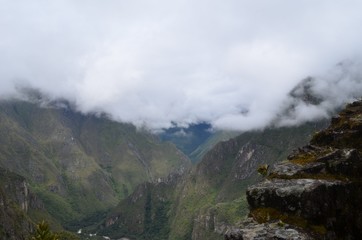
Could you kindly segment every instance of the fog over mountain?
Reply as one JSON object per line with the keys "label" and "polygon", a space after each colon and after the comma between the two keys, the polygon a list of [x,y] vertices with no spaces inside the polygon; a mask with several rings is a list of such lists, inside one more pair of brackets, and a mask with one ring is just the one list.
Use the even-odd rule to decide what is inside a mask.
{"label": "fog over mountain", "polygon": [[[153,129],[168,127],[175,123],[182,125],[198,122],[209,122],[216,128],[242,130],[262,128],[277,120],[278,125],[291,125],[327,116],[335,108],[356,97],[360,97],[362,91],[361,68],[362,10],[362,2],[357,0],[343,1],[336,0],[304,1],[274,0],[232,0],[228,1],[204,0],[178,0],[170,1],[162,0],[106,1],[84,0],[60,0],[48,1],[0,0],[0,92],[2,99],[17,95],[17,88],[28,87],[38,89],[52,98],[65,98],[73,102],[79,111],[86,112],[105,112],[117,120],[130,122]],[[317,104],[309,104],[289,94],[308,75],[315,79],[308,83],[309,92],[321,99]],[[282,114],[291,107],[287,115]]]}

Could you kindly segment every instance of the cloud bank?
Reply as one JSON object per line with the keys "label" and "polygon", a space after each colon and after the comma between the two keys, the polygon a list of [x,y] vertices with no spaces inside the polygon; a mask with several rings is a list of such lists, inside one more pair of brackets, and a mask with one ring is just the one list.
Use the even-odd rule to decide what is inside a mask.
{"label": "cloud bank", "polygon": [[[239,130],[262,128],[277,120],[279,125],[290,125],[325,117],[335,108],[361,95],[362,86],[360,74],[362,49],[360,45],[362,17],[359,11],[362,7],[362,2],[355,0],[344,2],[336,0],[302,1],[274,0],[232,0],[228,1],[204,0],[158,0],[152,1],[144,0],[126,1],[64,0],[44,1],[0,0],[0,93],[3,98],[16,94],[16,86],[27,86],[35,88],[54,98],[65,98],[75,103],[77,109],[83,112],[105,112],[116,120],[130,122],[153,129],[166,128],[175,123],[181,126],[199,122],[210,122],[215,128]],[[311,91],[323,100],[315,105],[291,97],[289,93],[300,81],[311,75],[315,79],[310,83]],[[281,116],[293,104],[293,111]]]}

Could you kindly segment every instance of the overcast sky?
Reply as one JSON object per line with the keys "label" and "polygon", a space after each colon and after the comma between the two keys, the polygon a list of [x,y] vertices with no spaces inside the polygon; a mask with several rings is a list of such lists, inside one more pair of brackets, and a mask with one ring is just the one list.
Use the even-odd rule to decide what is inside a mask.
{"label": "overcast sky", "polygon": [[[39,89],[53,98],[63,97],[74,102],[79,110],[85,112],[106,112],[117,120],[131,122],[154,129],[170,126],[171,121],[182,125],[203,121],[210,122],[215,128],[245,130],[265,127],[279,115],[282,109],[292,103],[296,106],[294,112],[281,120],[281,124],[288,125],[327,116],[332,108],[361,95],[362,87],[360,77],[362,46],[362,0],[302,0],[298,1],[282,0],[153,0],[50,0],[0,0],[0,93],[3,98],[14,94],[17,86],[27,86]],[[313,106],[291,99],[287,94],[306,76],[312,76],[317,79],[312,85],[313,92],[325,100],[318,106]]]}

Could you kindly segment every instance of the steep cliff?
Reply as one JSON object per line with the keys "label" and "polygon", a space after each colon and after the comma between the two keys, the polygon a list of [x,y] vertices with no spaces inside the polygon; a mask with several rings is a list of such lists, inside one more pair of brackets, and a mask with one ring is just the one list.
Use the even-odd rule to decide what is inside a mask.
{"label": "steep cliff", "polygon": [[295,150],[288,156],[288,160],[275,165],[264,181],[252,186],[247,189],[247,197],[250,208],[250,219],[241,223],[239,228],[233,228],[226,235],[226,239],[270,239],[274,238],[281,239],[359,239],[362,234],[362,131],[362,101],[358,101],[348,105],[337,117],[333,118],[330,126],[314,135],[309,145]]}
{"label": "steep cliff", "polygon": [[44,215],[47,214],[40,199],[37,198],[29,189],[29,185],[25,178],[22,177],[5,169],[0,168],[0,239],[27,239],[33,228],[33,222],[30,216],[32,211],[43,212]]}
{"label": "steep cliff", "polygon": [[[228,226],[241,221],[248,212],[245,191],[250,184],[257,182],[260,178],[257,173],[257,169],[260,164],[272,164],[286,158],[289,152],[297,146],[306,144],[314,132],[326,125],[323,121],[319,123],[310,123],[295,127],[267,129],[262,131],[248,132],[227,141],[220,142],[204,156],[203,160],[189,171],[179,175],[172,175],[157,182],[142,185],[129,197],[121,202],[117,208],[109,214],[102,226],[102,232],[108,236],[141,239],[151,233],[147,227],[151,223],[152,229],[156,229],[150,234],[154,234],[161,228],[163,234],[153,235],[153,239],[220,239]],[[163,215],[159,218],[158,216],[161,206]]]}
{"label": "steep cliff", "polygon": [[93,230],[99,232],[100,234],[109,236],[112,238],[116,238],[126,237],[132,239],[155,239],[167,239],[171,230],[170,227],[170,222],[172,219],[172,215],[170,214],[172,206],[177,200],[175,193],[175,189],[185,176],[185,172],[180,172],[171,174],[167,177],[163,178],[159,178],[157,182],[140,184],[136,189],[128,198],[120,202],[120,204],[110,213],[102,224],[99,229]]}
{"label": "steep cliff", "polygon": [[248,210],[246,200],[245,191],[248,186],[258,181],[260,177],[257,173],[258,166],[262,164],[272,164],[278,162],[287,157],[288,153],[294,148],[299,145],[307,143],[313,133],[325,125],[324,121],[319,123],[309,123],[296,127],[272,128],[261,131],[246,132],[235,138],[219,143],[205,155],[202,161],[193,170],[188,178],[176,189],[178,198],[177,205],[174,206],[174,216],[171,226],[170,239],[220,239],[228,226],[239,221],[246,215]]}
{"label": "steep cliff", "polygon": [[115,122],[102,115],[86,115],[73,111],[68,102],[48,102],[44,103],[44,99],[35,98],[33,102],[13,100],[0,102],[0,166],[24,177],[28,183],[29,187],[44,203],[45,209],[56,219],[65,226],[75,229],[81,226],[80,222],[87,217],[87,224],[95,221],[100,217],[101,213],[117,205],[120,200],[131,194],[138,184],[148,181],[154,181],[182,168],[187,168],[191,163],[173,144],[160,142],[155,136],[145,131],[137,130],[133,125]]}

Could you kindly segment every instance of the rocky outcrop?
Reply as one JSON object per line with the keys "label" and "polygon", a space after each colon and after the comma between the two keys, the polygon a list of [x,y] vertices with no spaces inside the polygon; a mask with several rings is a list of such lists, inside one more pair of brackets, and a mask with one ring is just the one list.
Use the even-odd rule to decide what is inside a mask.
{"label": "rocky outcrop", "polygon": [[252,219],[253,218],[249,218],[243,222],[242,222],[240,226],[228,229],[225,235],[225,240],[253,239],[269,239],[288,240],[292,239],[299,240],[310,240],[314,238],[309,234],[300,228],[287,224],[283,223],[279,221],[274,221],[260,224]]}
{"label": "rocky outcrop", "polygon": [[361,155],[362,145],[362,100],[349,105],[342,111],[338,117],[333,118],[331,125],[325,130],[318,133],[311,139],[311,144],[293,151],[289,156],[287,161],[275,165],[263,182],[249,187],[247,191],[247,199],[250,206],[249,219],[242,223],[237,228],[231,229],[225,234],[225,239],[351,239],[359,239],[362,234],[362,159]]}
{"label": "rocky outcrop", "polygon": [[33,228],[33,224],[28,215],[27,214],[30,209],[43,209],[43,204],[29,189],[27,181],[22,177],[5,169],[0,168],[0,239],[27,239],[29,234]]}

